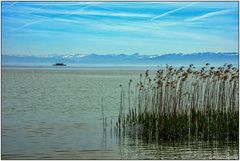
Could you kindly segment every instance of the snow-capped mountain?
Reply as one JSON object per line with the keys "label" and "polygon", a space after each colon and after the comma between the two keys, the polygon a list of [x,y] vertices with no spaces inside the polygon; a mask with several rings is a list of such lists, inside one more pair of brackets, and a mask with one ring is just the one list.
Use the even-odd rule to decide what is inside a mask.
{"label": "snow-capped mountain", "polygon": [[58,62],[63,62],[69,64],[82,64],[117,65],[134,65],[132,64],[141,65],[154,65],[169,64],[176,65],[199,64],[203,64],[207,62],[211,63],[214,65],[222,65],[226,63],[230,63],[233,64],[238,65],[238,52],[226,52],[222,53],[206,52],[200,52],[198,53],[191,53],[189,54],[177,53],[158,55],[143,55],[136,53],[131,55],[121,54],[107,54],[103,55],[95,54],[85,54],[63,55],[59,55],[55,54],[44,56],[28,56],[6,55],[2,55],[2,61],[3,65],[10,64],[29,64],[27,63],[36,64],[52,64]]}

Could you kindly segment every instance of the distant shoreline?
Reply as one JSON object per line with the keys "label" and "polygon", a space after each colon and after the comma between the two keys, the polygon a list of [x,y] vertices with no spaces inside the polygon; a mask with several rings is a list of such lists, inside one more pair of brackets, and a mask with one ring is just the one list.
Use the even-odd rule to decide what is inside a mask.
{"label": "distant shoreline", "polygon": [[[38,68],[75,68],[140,68],[144,67],[144,68],[148,67],[153,68],[160,68],[165,67],[167,63],[165,64],[158,64],[160,65],[152,64],[67,64],[67,66],[53,66],[53,65],[49,63],[50,64],[36,64],[24,63],[20,63],[18,64],[1,64],[2,69],[3,68],[8,67],[12,67],[29,68],[33,68],[31,67]],[[175,67],[182,67],[180,66],[189,67],[184,64],[176,64],[176,66],[173,62],[173,64],[167,64]],[[222,63],[220,66],[213,64],[212,66],[210,61],[210,66],[219,67],[223,65]],[[238,64],[232,64],[233,66],[238,67]],[[197,65],[194,67],[202,67],[201,65]],[[201,63],[204,64],[205,62]],[[230,64],[232,63],[227,63]]]}
{"label": "distant shoreline", "polygon": [[65,66],[54,66],[47,64],[49,65],[36,65],[22,64],[20,65],[2,65],[1,68],[4,69],[35,69],[52,70],[156,70],[160,68],[161,68],[161,66],[153,65],[72,65],[72,64]]}

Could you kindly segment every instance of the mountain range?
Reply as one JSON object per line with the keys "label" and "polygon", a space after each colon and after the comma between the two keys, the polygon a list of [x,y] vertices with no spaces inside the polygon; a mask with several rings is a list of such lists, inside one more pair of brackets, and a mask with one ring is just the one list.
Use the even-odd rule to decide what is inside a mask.
{"label": "mountain range", "polygon": [[2,65],[18,65],[25,64],[25,65],[29,64],[34,65],[32,64],[40,65],[42,64],[47,65],[51,65],[55,63],[60,62],[68,64],[89,65],[93,64],[102,65],[163,65],[167,64],[176,65],[186,65],[190,64],[201,65],[208,63],[219,66],[226,63],[230,63],[238,66],[238,52],[223,52],[219,53],[211,52],[199,52],[197,53],[184,54],[182,53],[177,53],[158,55],[143,55],[136,53],[131,55],[123,54],[104,54],[106,55],[90,54],[86,55],[84,54],[62,55],[53,54],[45,56],[38,56],[30,55],[26,56],[14,55],[2,55]]}

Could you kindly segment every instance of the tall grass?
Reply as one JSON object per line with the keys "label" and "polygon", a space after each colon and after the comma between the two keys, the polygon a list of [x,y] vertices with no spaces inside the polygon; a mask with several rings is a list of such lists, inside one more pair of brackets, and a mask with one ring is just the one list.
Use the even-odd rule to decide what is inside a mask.
{"label": "tall grass", "polygon": [[[132,86],[132,79],[128,84],[128,94],[127,99],[128,105],[128,112],[124,115],[125,107],[125,100],[123,88],[121,84],[121,99],[119,115],[116,127],[118,134],[144,138],[148,140],[157,140],[155,141],[165,140],[238,140],[238,125],[239,95],[238,91],[239,87],[238,80],[239,70],[231,65],[226,64],[223,66],[218,68],[212,67],[207,63],[204,67],[198,70],[192,64],[187,68],[182,67],[176,68],[167,65],[165,69],[159,69],[156,73],[155,78],[150,78],[148,69],[144,74],[140,74],[140,79],[136,86]],[[135,87],[135,93],[130,93]]]}

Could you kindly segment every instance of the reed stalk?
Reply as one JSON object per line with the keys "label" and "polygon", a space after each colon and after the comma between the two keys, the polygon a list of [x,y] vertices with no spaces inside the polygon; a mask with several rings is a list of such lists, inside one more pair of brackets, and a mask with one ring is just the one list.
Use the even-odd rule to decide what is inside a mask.
{"label": "reed stalk", "polygon": [[239,94],[237,90],[239,86],[238,81],[239,70],[231,65],[229,64],[217,68],[213,67],[209,67],[209,62],[202,69],[196,69],[192,64],[186,68],[183,67],[177,68],[167,65],[165,69],[159,69],[154,77],[150,75],[148,69],[145,73],[145,77],[141,73],[139,81],[135,87],[135,92],[131,93],[131,85],[132,81],[129,82],[128,87],[128,112],[124,114],[125,99],[123,87],[121,84],[120,106],[118,122],[115,124],[118,131],[124,131],[123,134],[144,138],[148,141],[175,140],[206,140],[210,141],[215,140],[238,140],[238,118],[239,104],[238,100]]}

